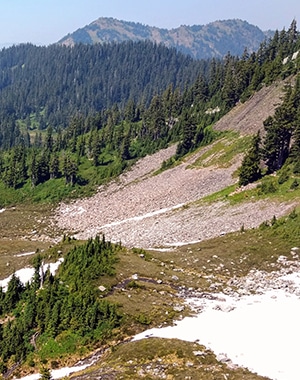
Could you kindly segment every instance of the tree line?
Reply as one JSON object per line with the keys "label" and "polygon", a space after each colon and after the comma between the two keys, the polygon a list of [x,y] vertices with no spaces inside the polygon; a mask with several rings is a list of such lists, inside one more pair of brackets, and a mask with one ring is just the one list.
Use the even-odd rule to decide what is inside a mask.
{"label": "tree line", "polygon": [[276,108],[274,116],[270,116],[263,122],[265,131],[264,139],[258,134],[253,137],[251,147],[245,156],[242,163],[239,174],[239,185],[246,185],[259,179],[262,177],[263,171],[267,174],[273,173],[279,170],[286,164],[290,164],[295,175],[300,175],[300,115],[299,111],[300,107],[300,75],[298,74],[294,84],[288,84],[285,88],[282,104]]}

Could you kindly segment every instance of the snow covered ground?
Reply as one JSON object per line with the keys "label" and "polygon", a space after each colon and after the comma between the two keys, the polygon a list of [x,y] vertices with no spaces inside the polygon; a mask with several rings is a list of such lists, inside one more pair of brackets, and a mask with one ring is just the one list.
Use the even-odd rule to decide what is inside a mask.
{"label": "snow covered ground", "polygon": [[300,311],[300,270],[286,275],[279,273],[273,289],[269,287],[259,294],[248,295],[229,294],[216,294],[214,299],[200,298],[186,300],[194,309],[198,311],[195,317],[188,317],[169,327],[151,329],[135,336],[134,340],[152,337],[175,338],[193,342],[197,341],[209,348],[220,358],[228,358],[233,364],[247,368],[253,372],[274,380],[294,380],[299,378],[300,370],[299,354],[298,350],[300,339],[300,327],[299,323]]}
{"label": "snow covered ground", "polygon": [[[67,367],[55,370],[52,370],[51,373],[52,379],[60,379],[64,377],[68,376],[72,373],[77,372],[83,370],[92,364],[91,362],[90,364],[80,365],[82,366]],[[36,373],[36,374],[29,375],[21,378],[18,379],[20,380],[36,380],[40,379],[41,375]]]}
{"label": "snow covered ground", "polygon": [[[32,267],[27,267],[19,270],[15,272],[15,274],[20,280],[24,285],[28,282],[30,282],[34,274],[34,268]],[[57,262],[53,263],[45,264],[43,266],[43,271],[45,272],[49,268],[51,274],[54,275],[62,261],[63,261],[63,258],[60,258]],[[5,292],[7,289],[8,284],[12,276],[11,274],[10,276],[2,280],[0,280],[0,288],[1,286]],[[27,253],[30,254],[32,253]]]}
{"label": "snow covered ground", "polygon": [[[195,317],[188,317],[178,322],[173,326],[151,329],[135,336],[133,340],[137,340],[151,337],[174,338],[192,342],[196,341],[211,349],[219,359],[229,359],[233,364],[247,368],[253,372],[274,380],[295,380],[299,378],[300,369],[299,354],[297,348],[300,341],[300,327],[299,323],[300,309],[300,268],[299,271],[284,275],[278,271],[278,278],[281,286],[273,289],[269,287],[259,294],[243,295],[233,294],[229,295],[221,293],[213,295],[212,299],[204,298],[192,298],[185,301],[197,312]],[[52,379],[58,379],[88,367],[90,364],[82,366],[67,367],[52,371]],[[40,378],[40,374],[34,374],[22,378],[21,380],[36,380]]]}

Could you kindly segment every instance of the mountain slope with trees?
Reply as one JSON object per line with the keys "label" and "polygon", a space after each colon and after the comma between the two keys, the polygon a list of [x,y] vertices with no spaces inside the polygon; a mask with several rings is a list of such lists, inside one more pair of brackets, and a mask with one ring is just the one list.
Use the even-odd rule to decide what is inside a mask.
{"label": "mountain slope with trees", "polygon": [[246,47],[249,52],[256,51],[261,43],[267,38],[271,36],[272,32],[263,32],[259,28],[244,21],[236,19],[230,20],[217,21],[204,25],[197,25],[189,26],[185,25],[169,30],[136,23],[123,21],[111,18],[105,18],[101,17],[90,24],[71,33],[61,39],[58,43],[69,46],[80,43],[89,44],[115,42],[149,40],[156,43],[175,48],[179,51],[198,59],[217,58],[222,58],[229,52],[233,55],[241,55]]}
{"label": "mountain slope with trees", "polygon": [[[289,29],[277,33],[255,53],[244,52],[242,58],[227,54],[223,61],[214,59],[201,63],[202,72],[196,60],[187,59],[195,68],[195,78],[181,87],[168,82],[146,102],[129,98],[98,110],[91,110],[85,114],[72,107],[66,109],[65,125],[56,124],[45,111],[48,99],[35,99],[41,108],[30,108],[31,95],[42,85],[41,68],[59,68],[45,59],[37,69],[36,83],[26,70],[29,51],[42,53],[50,59],[53,52],[61,53],[68,63],[83,52],[96,53],[100,46],[56,47],[38,49],[29,44],[3,51],[2,89],[10,101],[1,109],[0,192],[0,219],[3,229],[1,262],[6,274],[11,273],[21,260],[16,250],[21,240],[30,244],[50,238],[42,233],[42,223],[53,228],[62,241],[53,240],[45,252],[29,253],[33,255],[34,276],[31,283],[22,284],[17,276],[12,276],[6,291],[0,287],[0,371],[4,374],[19,367],[33,373],[41,364],[43,373],[49,378],[49,369],[87,354],[100,346],[108,344],[115,350],[122,341],[149,325],[168,323],[186,311],[180,307],[183,300],[174,293],[181,289],[198,289],[209,293],[234,277],[242,276],[257,266],[272,272],[279,259],[299,243],[299,205],[300,177],[299,162],[300,36],[294,20]],[[262,110],[264,102],[247,108],[259,91],[268,100],[266,108],[270,114],[261,120],[262,126],[251,126],[250,116]],[[167,49],[150,43],[131,43],[109,45],[107,52],[118,50],[129,55],[140,46],[152,46],[156,54]],[[30,211],[24,229],[16,235],[27,207],[34,202],[41,209],[34,221]],[[56,276],[42,269],[43,261],[64,259]],[[194,247],[190,246],[168,252],[169,244],[178,246],[214,236],[220,239]],[[267,94],[277,86],[284,89],[274,105]],[[14,103],[13,92],[15,82],[23,85],[19,101]],[[142,248],[133,250],[109,242],[103,232],[112,240]],[[56,82],[56,103],[67,99]],[[218,130],[215,124],[222,125],[223,114],[232,130]],[[52,216],[46,220],[41,206],[48,202]],[[163,250],[158,252],[159,257],[142,249],[150,246]],[[242,102],[250,112],[239,114]],[[176,358],[182,358],[182,351],[177,350]],[[219,236],[234,231],[223,240]],[[39,116],[45,116],[44,122],[37,121]],[[238,132],[233,124],[239,119]],[[238,134],[249,128],[251,133]],[[53,81],[59,81],[53,70]],[[41,87],[41,96],[47,89]],[[61,199],[60,207],[53,210]],[[29,254],[22,251],[21,258]],[[91,80],[86,88],[91,89]]]}
{"label": "mountain slope with trees", "polygon": [[60,127],[64,128],[76,113],[84,116],[110,108],[115,104],[123,108],[129,100],[148,106],[154,94],[160,93],[171,85],[182,90],[193,83],[199,74],[206,76],[207,62],[194,60],[171,49],[145,41],[134,43],[129,41],[122,44],[86,45],[77,45],[72,48],[63,46],[53,45],[46,47],[39,47],[29,44],[14,46],[0,51],[0,65],[1,69],[0,88],[0,113],[2,121],[6,119],[11,123],[17,119],[23,120],[28,128],[32,127],[30,117],[34,116],[35,124],[41,131],[50,125],[55,128]]}
{"label": "mountain slope with trees", "polygon": [[[299,58],[299,35],[294,21],[288,31],[276,32],[268,44],[263,43],[257,53],[249,54],[246,50],[241,58],[228,54],[223,61],[216,60],[198,61],[162,46],[155,45],[150,42],[128,42],[103,46],[99,45],[77,45],[72,48],[63,46],[37,47],[30,45],[20,45],[0,52],[3,68],[0,95],[0,146],[2,150],[0,155],[2,196],[2,205],[21,199],[59,199],[70,195],[77,196],[118,175],[137,159],[166,147],[171,143],[179,143],[173,160],[177,160],[198,147],[210,143],[215,137],[215,130],[211,128],[219,119],[239,103],[243,103],[263,87],[267,88],[277,81],[284,80],[297,74]],[[297,108],[297,101],[291,100],[290,112],[294,113]],[[297,128],[292,127],[289,133],[291,141],[297,133]],[[280,167],[290,154],[287,148],[280,163]],[[146,63],[137,76],[140,61]],[[120,78],[128,72],[124,83]],[[103,100],[110,93],[110,99]]]}

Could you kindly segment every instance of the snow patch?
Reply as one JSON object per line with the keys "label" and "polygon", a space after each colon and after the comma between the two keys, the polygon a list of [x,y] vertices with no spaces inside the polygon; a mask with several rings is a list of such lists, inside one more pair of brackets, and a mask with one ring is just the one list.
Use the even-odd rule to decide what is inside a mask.
{"label": "snow patch", "polygon": [[284,289],[266,289],[263,294],[259,294],[240,296],[236,295],[214,294],[213,299],[201,298],[187,299],[188,304],[197,312],[196,317],[188,317],[178,322],[173,326],[151,329],[135,336],[134,340],[142,339],[151,337],[174,338],[193,342],[197,341],[213,351],[217,356],[222,354],[229,358],[233,364],[247,368],[251,371],[274,380],[295,380],[299,375],[298,346],[300,339],[299,317],[300,313],[300,300],[299,296],[300,284],[300,271],[277,278],[293,282],[294,292]]}
{"label": "snow patch", "polygon": [[[30,282],[34,274],[34,268],[30,267],[26,267],[16,271],[15,274],[20,280],[24,285],[29,282]],[[49,268],[51,274],[54,275],[56,272],[59,266],[63,261],[65,259],[61,258],[56,262],[54,263],[45,264],[44,263],[43,268],[44,273]],[[3,289],[3,291],[7,291],[8,284],[12,277],[12,275],[10,275],[10,276],[2,280],[0,280],[0,285]]]}
{"label": "snow patch", "polygon": [[[61,369],[52,370],[51,373],[52,379],[60,379],[66,376],[68,376],[72,373],[80,371],[85,369],[91,365],[93,363],[89,363],[89,364],[78,366],[61,368]],[[37,380],[41,378],[41,375],[37,373],[38,374],[33,374],[18,379],[20,380]]]}
{"label": "snow patch", "polygon": [[31,252],[29,252],[15,255],[15,257],[22,257],[29,256],[35,254],[35,251]]}

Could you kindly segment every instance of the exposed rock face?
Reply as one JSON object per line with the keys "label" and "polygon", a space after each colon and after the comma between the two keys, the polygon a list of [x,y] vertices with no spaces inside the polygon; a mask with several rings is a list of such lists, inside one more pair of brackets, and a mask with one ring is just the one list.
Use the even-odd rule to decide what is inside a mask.
{"label": "exposed rock face", "polygon": [[282,101],[282,93],[284,86],[284,81],[279,83],[275,83],[268,87],[264,87],[253,95],[247,102],[238,104],[215,124],[214,128],[219,131],[232,130],[238,131],[242,134],[254,134],[259,131],[264,132],[263,121],[269,116],[273,116],[275,109]]}

